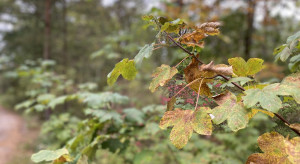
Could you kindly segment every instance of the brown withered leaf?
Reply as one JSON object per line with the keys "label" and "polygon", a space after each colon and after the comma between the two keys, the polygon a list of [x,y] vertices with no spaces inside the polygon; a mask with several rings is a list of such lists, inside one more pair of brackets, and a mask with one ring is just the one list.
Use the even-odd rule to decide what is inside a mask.
{"label": "brown withered leaf", "polygon": [[192,59],[192,62],[186,67],[184,71],[187,84],[197,79],[201,79],[189,86],[189,87],[195,91],[198,92],[199,86],[201,82],[200,94],[200,95],[204,95],[209,97],[213,96],[212,95],[208,86],[207,87],[207,83],[211,82],[214,79],[204,79],[207,78],[212,78],[218,74],[227,75],[231,75],[233,74],[232,67],[228,66],[224,64],[214,65],[213,61],[208,64],[203,64],[199,66],[198,62],[196,59]]}
{"label": "brown withered leaf", "polygon": [[[211,79],[202,79],[205,78],[210,78],[215,76],[217,74],[211,71],[200,71],[199,66],[199,62],[195,59],[193,58],[191,63],[184,69],[185,79],[187,83],[191,83],[193,81],[197,79],[201,79],[189,86],[192,89],[196,92],[198,92],[199,86],[202,88],[200,90],[200,95],[204,95],[210,97],[212,96],[212,92],[211,94],[209,87],[206,85],[213,80]],[[201,84],[201,86],[200,86],[200,82]],[[202,84],[201,82],[202,81]]]}
{"label": "brown withered leaf", "polygon": [[230,66],[223,64],[214,65],[214,62],[212,61],[208,64],[204,64],[200,66],[200,70],[203,71],[211,71],[217,73],[215,74],[220,74],[229,76],[233,74],[233,71],[232,66]]}
{"label": "brown withered leaf", "polygon": [[202,41],[201,40],[205,38],[209,35],[218,35],[220,32],[218,27],[222,24],[218,22],[207,22],[209,23],[204,23],[202,24],[198,27],[194,27],[194,30],[190,33],[185,34],[181,37],[180,42],[180,43],[185,44],[188,46],[194,47],[197,46],[203,48],[204,46],[204,42]]}
{"label": "brown withered leaf", "polygon": [[207,22],[202,24],[199,26],[200,27],[196,29],[197,31],[202,32],[208,35],[218,35],[220,33],[219,28],[220,25],[221,27],[221,23],[219,22]]}

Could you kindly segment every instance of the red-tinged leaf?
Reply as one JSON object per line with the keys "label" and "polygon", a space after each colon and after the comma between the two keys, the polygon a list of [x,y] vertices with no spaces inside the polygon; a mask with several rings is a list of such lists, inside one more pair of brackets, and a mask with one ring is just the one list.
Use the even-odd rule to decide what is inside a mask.
{"label": "red-tinged leaf", "polygon": [[188,110],[176,109],[173,111],[166,111],[160,122],[160,127],[161,129],[165,129],[170,126],[173,126],[172,130],[170,134],[170,139],[173,144],[179,149],[183,148],[185,146],[192,135],[193,131],[197,132],[198,134],[207,135],[211,135],[212,129],[212,125],[210,117],[208,113],[210,109],[205,107],[200,107],[202,108],[198,108],[196,111]]}

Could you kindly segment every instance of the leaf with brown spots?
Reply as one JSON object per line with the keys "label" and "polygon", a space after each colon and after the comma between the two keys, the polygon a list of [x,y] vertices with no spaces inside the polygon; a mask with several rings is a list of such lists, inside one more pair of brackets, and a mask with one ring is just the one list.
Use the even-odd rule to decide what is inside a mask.
{"label": "leaf with brown spots", "polygon": [[296,164],[300,162],[300,137],[296,137],[290,140],[287,139],[280,135],[280,134],[276,132],[272,132],[270,133],[266,133],[259,137],[258,140],[258,144],[260,148],[264,153],[255,153],[248,157],[247,164],[263,164],[267,163],[274,164]]}
{"label": "leaf with brown spots", "polygon": [[228,126],[232,131],[237,131],[241,129],[245,128],[248,123],[248,120],[247,111],[243,104],[241,102],[237,102],[237,99],[235,95],[230,92],[227,92],[227,93],[214,98],[216,102],[219,106],[215,107],[212,111],[212,115],[216,118],[213,119],[214,123],[219,124],[227,120]]}
{"label": "leaf with brown spots", "polygon": [[207,135],[211,135],[212,131],[212,124],[211,119],[208,113],[211,109],[207,107],[201,107],[194,111],[192,110],[186,110],[178,109],[178,108],[173,111],[166,111],[160,122],[160,127],[161,129],[165,129],[170,126],[173,126],[172,130],[170,134],[170,139],[173,144],[179,149],[183,148],[187,143],[190,138],[191,138],[193,131],[197,132],[198,134]]}
{"label": "leaf with brown spots", "polygon": [[168,65],[162,64],[160,67],[156,68],[155,72],[152,75],[153,79],[151,83],[150,84],[149,88],[151,92],[153,92],[160,86],[164,86],[178,71],[175,67],[171,67]]}
{"label": "leaf with brown spots", "polygon": [[280,87],[280,91],[281,91],[279,95],[291,95],[299,105],[300,103],[300,73],[295,73],[288,76],[281,82]]}

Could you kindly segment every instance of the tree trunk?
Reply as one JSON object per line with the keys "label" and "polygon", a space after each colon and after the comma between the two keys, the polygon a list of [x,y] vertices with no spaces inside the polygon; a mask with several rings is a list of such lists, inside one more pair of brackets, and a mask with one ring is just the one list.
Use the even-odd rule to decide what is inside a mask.
{"label": "tree trunk", "polygon": [[44,24],[45,22],[44,37],[44,46],[43,55],[44,59],[48,59],[50,58],[51,48],[51,0],[45,0],[45,17]]}
{"label": "tree trunk", "polygon": [[252,34],[254,30],[253,23],[254,25],[254,18],[256,2],[255,1],[257,0],[248,0],[247,17],[247,28],[245,38],[245,59],[249,59],[251,56],[252,37]]}
{"label": "tree trunk", "polygon": [[66,0],[64,0],[62,1],[63,5],[63,48],[62,52],[64,57],[64,63],[68,68],[69,63],[68,48],[68,42],[67,44],[68,31],[67,26],[68,28],[67,19],[67,9]]}

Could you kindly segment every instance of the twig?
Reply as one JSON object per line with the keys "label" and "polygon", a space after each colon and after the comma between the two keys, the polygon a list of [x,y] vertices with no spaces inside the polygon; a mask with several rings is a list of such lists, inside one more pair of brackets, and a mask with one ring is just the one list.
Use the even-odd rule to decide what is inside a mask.
{"label": "twig", "polygon": [[157,47],[153,49],[153,51],[163,47],[162,45],[161,47]]}
{"label": "twig", "polygon": [[206,79],[212,79],[216,77],[216,76],[212,77],[206,78],[201,77],[196,79],[189,83],[184,87],[181,89],[173,96],[171,97],[175,97],[180,93],[187,87],[191,85],[199,80],[203,79],[201,80]]}
{"label": "twig", "polygon": [[[235,82],[231,82],[231,83],[241,90],[244,91],[246,90],[243,88],[243,87],[236,83]],[[220,76],[226,80],[228,81],[231,79],[223,75],[219,74],[218,76]]]}
{"label": "twig", "polygon": [[[274,113],[276,117],[280,119],[282,121],[287,125],[289,126],[290,124],[288,121],[278,114],[276,113]],[[290,128],[292,130],[297,134],[300,136],[300,131],[299,133],[296,129]]]}
{"label": "twig", "polygon": [[187,56],[181,60],[175,67],[177,67],[184,61],[189,57],[191,56]]}
{"label": "twig", "polygon": [[[186,49],[179,43],[172,38],[169,34],[165,32],[165,33],[170,40],[180,48],[188,54],[196,59],[200,64],[204,64],[204,63],[190,52]],[[275,113],[274,114],[275,116],[285,123],[285,124],[290,125],[290,123],[281,116],[279,114]],[[232,84],[238,88],[243,91],[245,91],[245,89],[241,86],[234,82],[231,82]],[[220,75],[217,76],[221,76],[223,78],[228,81],[231,79],[225,76],[220,74]],[[292,130],[297,134],[300,136],[300,133],[296,130],[289,127]],[[195,80],[191,82],[192,84]],[[183,90],[185,88],[184,86]]]}
{"label": "twig", "polygon": [[186,49],[179,43],[172,38],[167,32],[164,32],[170,40],[184,51],[188,54],[194,58],[201,64],[202,64],[204,63],[200,60],[193,54]]}

